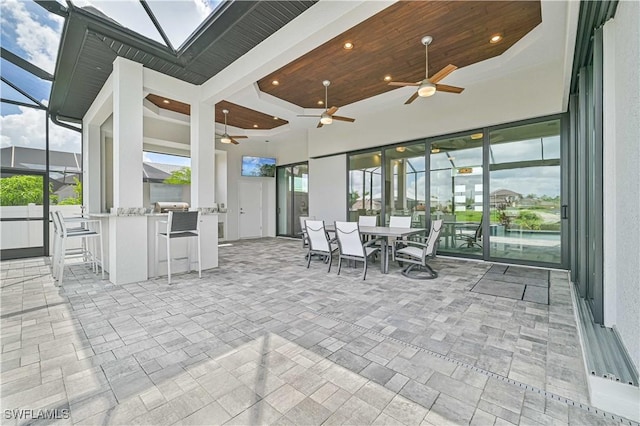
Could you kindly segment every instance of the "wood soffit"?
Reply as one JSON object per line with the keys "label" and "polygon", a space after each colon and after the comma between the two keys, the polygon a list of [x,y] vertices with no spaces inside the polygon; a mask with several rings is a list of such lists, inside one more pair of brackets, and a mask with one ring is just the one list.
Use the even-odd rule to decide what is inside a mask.
{"label": "wood soffit", "polygon": [[[226,101],[222,101],[215,105],[215,122],[224,124],[224,118],[223,109],[229,110],[227,118],[227,124],[233,127],[251,130],[258,129],[272,129],[288,123],[288,121],[280,118],[277,119],[270,115],[248,108]],[[188,104],[153,94],[149,94],[146,98],[155,105],[161,108],[190,116],[190,105]],[[165,103],[166,99],[170,103]]]}
{"label": "wood soffit", "polygon": [[[331,80],[328,94],[329,106],[344,106],[395,89],[383,80],[389,74],[394,81],[419,82],[425,75],[425,49],[420,40],[424,35],[432,35],[433,41],[429,47],[429,77],[449,63],[461,68],[502,54],[533,29],[542,22],[540,1],[400,1],[258,81],[260,90],[304,108],[323,108],[317,102],[324,99],[323,79]],[[494,45],[488,42],[495,33],[503,36],[502,40]],[[353,49],[347,50],[342,47],[347,42],[353,43]],[[279,81],[278,85],[271,84],[275,80]]]}

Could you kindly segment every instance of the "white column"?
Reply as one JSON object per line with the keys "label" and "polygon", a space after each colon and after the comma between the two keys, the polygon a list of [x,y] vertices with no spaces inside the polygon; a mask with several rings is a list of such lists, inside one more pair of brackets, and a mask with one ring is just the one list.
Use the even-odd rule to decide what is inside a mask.
{"label": "white column", "polygon": [[215,200],[215,140],[214,125],[215,119],[213,106],[199,102],[191,104],[191,113],[190,117],[191,123],[190,131],[191,151],[191,208],[206,207],[212,207]]}
{"label": "white column", "polygon": [[143,207],[143,201],[143,77],[143,65],[119,57],[114,61],[113,68],[114,83],[113,88],[113,106],[114,116],[113,133],[114,155],[113,161],[114,165],[113,182],[114,207]]}
{"label": "white column", "polygon": [[101,142],[100,125],[90,124],[83,127],[83,203],[87,208],[87,212],[101,212]]}
{"label": "white column", "polygon": [[[115,209],[122,208],[143,207],[143,65],[119,57],[114,61],[113,70],[113,204]],[[116,284],[122,284],[146,280],[148,276],[147,269],[147,216],[123,216],[111,215],[109,219],[108,229],[109,235],[109,280]]]}
{"label": "white column", "polygon": [[[213,106],[195,101],[191,106],[190,146],[191,150],[191,205],[192,209],[212,207],[215,201],[216,176],[215,171],[215,139],[214,127],[215,119]],[[201,214],[200,229],[201,235],[202,269],[209,269],[218,266],[218,214]]]}

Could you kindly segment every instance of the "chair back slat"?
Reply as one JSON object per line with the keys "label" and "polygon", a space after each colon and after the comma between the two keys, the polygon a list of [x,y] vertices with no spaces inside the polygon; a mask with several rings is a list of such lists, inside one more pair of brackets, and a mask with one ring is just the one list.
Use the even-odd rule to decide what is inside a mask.
{"label": "chair back slat", "polygon": [[316,251],[331,252],[330,245],[327,236],[325,228],[324,221],[322,221],[307,219],[305,222],[307,236],[308,240],[311,250]]}
{"label": "chair back slat", "polygon": [[364,251],[359,230],[359,226],[357,222],[341,222],[335,221],[336,236],[338,241],[341,254],[346,255],[364,257]]}
{"label": "chair back slat", "polygon": [[198,211],[188,212],[171,212],[170,210],[168,220],[169,228],[169,232],[173,233],[177,232],[198,231],[198,219],[199,213]]}
{"label": "chair back slat", "polygon": [[361,226],[377,226],[377,222],[378,216],[359,216],[358,220],[358,224]]}
{"label": "chair back slat", "polygon": [[391,216],[389,222],[389,227],[406,228],[411,228],[411,216]]}
{"label": "chair back slat", "polygon": [[443,226],[443,220],[441,219],[439,220],[432,220],[431,228],[426,242],[426,247],[424,250],[424,256],[435,256],[436,244],[439,238],[439,236]]}

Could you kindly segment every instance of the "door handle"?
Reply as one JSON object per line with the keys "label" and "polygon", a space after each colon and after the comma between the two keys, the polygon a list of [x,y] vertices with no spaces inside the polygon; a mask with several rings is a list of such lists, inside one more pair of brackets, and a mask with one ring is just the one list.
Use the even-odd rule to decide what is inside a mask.
{"label": "door handle", "polygon": [[561,210],[561,218],[563,219],[567,219],[569,218],[568,213],[568,206],[566,205],[562,205]]}

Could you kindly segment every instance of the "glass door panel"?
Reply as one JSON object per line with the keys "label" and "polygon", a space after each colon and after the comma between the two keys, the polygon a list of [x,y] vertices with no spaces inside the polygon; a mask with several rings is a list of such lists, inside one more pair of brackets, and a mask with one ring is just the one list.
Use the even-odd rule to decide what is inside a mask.
{"label": "glass door panel", "polygon": [[293,233],[290,225],[291,219],[290,210],[291,212],[291,202],[290,179],[291,172],[290,167],[277,167],[277,217],[277,235],[287,236]]}
{"label": "glass door panel", "polygon": [[[380,216],[382,208],[382,151],[375,151],[366,153],[350,155],[349,160],[348,204],[349,210],[348,221],[358,221],[359,216],[363,215],[374,216]],[[379,224],[384,222],[378,217]]]}
{"label": "glass door panel", "polygon": [[292,220],[293,234],[298,236],[301,231],[300,216],[309,216],[308,199],[308,164],[299,164],[301,165],[292,166],[291,171],[292,195],[293,199],[292,206]]}
{"label": "glass door panel", "polygon": [[386,201],[385,205],[386,219],[384,225],[388,225],[390,216],[411,216],[411,227],[425,228],[427,224],[426,211],[426,199],[425,144],[421,143],[408,146],[399,146],[391,148],[385,150],[385,194]]}
{"label": "glass door panel", "polygon": [[430,209],[432,219],[444,219],[444,226],[438,251],[443,253],[478,257],[482,255],[483,249],[482,227],[483,205],[482,133],[478,133],[433,141],[430,146]]}
{"label": "glass door panel", "polygon": [[490,218],[490,258],[510,259],[551,264],[561,264],[561,204],[560,119],[554,119],[549,121],[490,131],[490,184],[489,203],[491,211]]}
{"label": "glass door panel", "polygon": [[299,218],[302,216],[308,216],[309,212],[308,207],[308,163],[293,165],[277,167],[277,234],[281,236],[300,237],[301,227]]}

